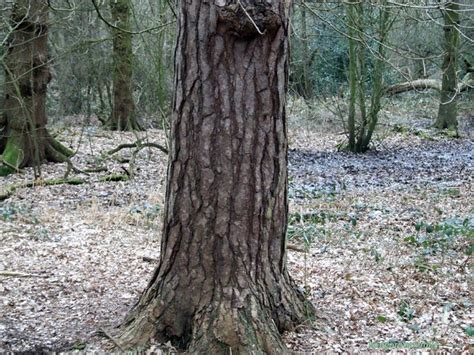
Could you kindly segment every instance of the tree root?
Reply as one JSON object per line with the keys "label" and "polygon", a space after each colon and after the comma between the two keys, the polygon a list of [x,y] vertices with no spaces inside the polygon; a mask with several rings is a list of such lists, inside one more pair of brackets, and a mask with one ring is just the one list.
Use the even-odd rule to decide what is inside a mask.
{"label": "tree root", "polygon": [[0,176],[5,176],[15,172],[18,172],[25,157],[22,147],[20,137],[13,135],[7,139],[5,148],[3,152],[1,162],[3,166],[0,166]]}
{"label": "tree root", "polygon": [[[181,315],[179,304],[168,303],[162,299],[143,308],[132,311],[132,315],[120,328],[120,335],[117,339],[121,349],[132,350],[145,350],[152,338],[163,343],[170,341],[172,345],[192,354],[230,354],[234,353],[251,354],[256,353],[278,354],[286,352],[286,347],[280,336],[280,331],[284,330],[279,328],[270,307],[258,297],[249,294],[241,305],[237,306],[231,301],[218,297],[214,302],[199,308],[194,314],[185,312]],[[292,304],[289,308],[281,311],[286,314],[292,313]]]}
{"label": "tree root", "polygon": [[47,275],[43,275],[36,273],[25,273],[21,272],[4,270],[5,271],[0,271],[0,276],[8,277],[25,278],[30,278],[34,277],[41,278],[45,278],[49,276]]}
{"label": "tree root", "polygon": [[2,189],[0,189],[0,201],[6,200],[10,197],[15,193],[17,189],[24,188],[39,186],[49,186],[65,184],[73,185],[77,185],[85,183],[86,181],[82,179],[76,178],[70,178],[68,179],[61,179],[39,180],[31,181],[23,183],[9,185]]}
{"label": "tree root", "polygon": [[30,139],[27,135],[13,131],[6,135],[6,142],[0,162],[0,176],[5,176],[14,173],[19,172],[22,167],[39,163],[44,159],[56,163],[67,162],[74,153],[52,137],[46,132],[46,137],[41,141],[36,143],[39,145],[39,152],[25,154],[25,148],[26,142]]}
{"label": "tree root", "polygon": [[107,152],[106,151],[106,155],[112,155],[120,151],[121,150],[129,148],[136,148],[140,150],[147,147],[159,149],[161,151],[166,154],[168,154],[168,149],[161,145],[156,143],[148,142],[144,142],[141,140],[137,140],[137,141],[133,143],[121,144],[117,147]]}
{"label": "tree root", "polygon": [[110,175],[104,176],[99,179],[99,181],[104,182],[113,182],[126,181],[130,180],[130,179],[129,175],[123,174],[112,174]]}
{"label": "tree root", "polygon": [[124,353],[126,352],[124,348],[122,348],[119,342],[104,328],[100,328],[100,329],[97,333],[100,335],[102,335],[111,340],[114,344],[116,346]]}
{"label": "tree root", "polygon": [[214,295],[210,299],[206,295],[198,297],[189,291],[194,285],[179,286],[168,284],[169,280],[175,280],[174,276],[169,279],[163,278],[152,279],[139,301],[129,313],[124,322],[119,326],[117,339],[121,347],[127,350],[144,351],[152,339],[163,344],[169,342],[175,347],[190,353],[228,354],[233,353],[263,353],[276,354],[285,353],[286,347],[279,334],[316,317],[316,311],[313,305],[307,301],[285,271],[279,277],[272,279],[272,273],[258,281],[252,279],[247,282],[240,280],[243,286],[237,285],[222,289],[218,286],[209,291]]}

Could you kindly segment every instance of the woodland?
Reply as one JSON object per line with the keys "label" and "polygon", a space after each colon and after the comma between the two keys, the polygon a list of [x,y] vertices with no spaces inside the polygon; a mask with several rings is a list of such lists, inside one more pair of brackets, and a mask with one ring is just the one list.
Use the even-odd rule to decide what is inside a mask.
{"label": "woodland", "polygon": [[471,0],[155,0],[0,0],[0,299],[0,353],[143,353],[244,354],[414,352],[472,353],[474,344],[474,312],[472,278],[474,239],[474,5]]}

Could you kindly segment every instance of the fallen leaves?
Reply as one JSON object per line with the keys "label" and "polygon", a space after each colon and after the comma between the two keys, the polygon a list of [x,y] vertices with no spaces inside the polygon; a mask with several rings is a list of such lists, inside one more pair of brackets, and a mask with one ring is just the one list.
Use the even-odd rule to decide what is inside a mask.
{"label": "fallen leaves", "polygon": [[[299,127],[291,130],[290,177],[291,244],[296,250],[289,249],[289,270],[319,311],[317,318],[284,335],[287,345],[295,352],[367,352],[377,341],[436,342],[444,350],[463,351],[472,341],[473,313],[472,294],[469,284],[471,275],[468,236],[458,233],[449,240],[444,233],[430,244],[425,225],[441,226],[454,218],[461,221],[472,218],[474,142],[467,140],[447,140],[427,141],[395,133],[387,138],[382,150],[364,156],[338,152],[334,148],[341,136]],[[134,134],[93,129],[83,131],[71,129],[63,133],[63,139],[75,143],[85,133],[84,141],[72,162],[83,170],[93,166],[103,166],[107,168],[87,176],[88,183],[80,185],[39,186],[18,188],[9,199],[0,203],[0,271],[30,275],[45,275],[49,277],[0,277],[0,351],[29,351],[62,350],[109,351],[113,341],[97,335],[98,330],[111,328],[121,321],[146,284],[159,257],[159,242],[166,170],[166,156],[155,149],[143,148],[133,160],[129,150],[119,151],[116,159],[98,162],[97,157],[121,143],[133,144],[138,139]],[[43,165],[44,179],[62,178],[67,167],[60,165]],[[23,175],[13,175],[1,180],[2,184],[22,184],[34,176],[28,168]],[[124,168],[135,171],[130,181],[103,182],[105,176],[123,174]],[[146,139],[156,142],[165,142],[162,131],[148,130]],[[153,344],[152,350],[159,352],[159,344]],[[424,227],[417,231],[417,224],[422,222]]]}

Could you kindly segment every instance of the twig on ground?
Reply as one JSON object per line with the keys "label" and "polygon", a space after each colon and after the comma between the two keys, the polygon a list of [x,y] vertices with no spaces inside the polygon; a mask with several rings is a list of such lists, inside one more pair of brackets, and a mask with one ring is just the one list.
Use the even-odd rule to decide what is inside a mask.
{"label": "twig on ground", "polygon": [[298,252],[305,253],[308,251],[304,249],[292,244],[287,244],[287,249],[290,250],[296,251]]}
{"label": "twig on ground", "polygon": [[4,271],[0,271],[0,276],[10,277],[25,278],[29,278],[36,277],[43,278],[48,277],[47,275],[35,274],[19,272],[15,271],[10,271],[6,270]]}

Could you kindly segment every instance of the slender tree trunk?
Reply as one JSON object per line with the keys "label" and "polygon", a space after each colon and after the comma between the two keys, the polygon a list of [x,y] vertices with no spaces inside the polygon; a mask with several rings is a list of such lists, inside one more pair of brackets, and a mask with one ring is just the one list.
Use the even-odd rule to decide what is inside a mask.
{"label": "slender tree trunk", "polygon": [[309,39],[307,25],[307,14],[306,7],[303,5],[300,6],[301,16],[301,30],[303,57],[303,84],[304,96],[307,100],[313,97],[313,91],[310,68],[310,59],[309,61],[310,56]]}
{"label": "slender tree trunk", "polygon": [[63,162],[73,153],[51,137],[46,128],[47,119],[45,106],[47,86],[51,79],[51,75],[48,67],[48,50],[47,46],[48,22],[48,5],[46,0],[17,0],[12,10],[11,21],[12,31],[6,46],[6,56],[3,65],[5,72],[6,81],[5,85],[4,116],[0,123],[0,158],[0,176],[9,174],[25,166],[38,166],[44,160],[55,162]]}
{"label": "slender tree trunk", "polygon": [[138,348],[153,338],[163,342],[171,341],[174,345],[191,353],[281,353],[286,350],[279,333],[307,319],[314,309],[304,299],[290,278],[286,266],[287,188],[287,142],[285,109],[288,68],[287,64],[288,2],[277,0],[263,2],[256,0],[241,1],[241,6],[230,0],[193,1],[180,1],[179,30],[175,62],[175,94],[164,225],[160,263],[142,296],[121,327],[122,334],[120,340],[124,348]]}
{"label": "slender tree trunk", "polygon": [[356,50],[357,44],[355,27],[357,22],[355,16],[354,5],[350,3],[347,6],[348,23],[349,27],[348,31],[349,33],[349,83],[349,108],[347,125],[348,133],[348,150],[355,153],[356,145],[356,107],[357,85],[357,57]]}
{"label": "slender tree trunk", "polygon": [[[381,101],[384,94],[383,81],[383,72],[385,64],[385,42],[392,24],[390,14],[386,8],[387,4],[386,0],[380,2],[380,7],[366,7],[370,11],[365,12],[363,1],[350,0],[345,7],[348,18],[349,48],[349,86],[350,90],[348,120],[347,119],[348,142],[347,150],[357,153],[363,153],[369,149],[370,143],[378,121],[378,117],[381,107]],[[372,26],[375,27],[374,31],[378,37],[375,46],[371,45],[364,31],[372,31]],[[366,52],[367,48],[374,54],[373,65],[370,75],[368,74]],[[370,103],[368,102],[366,92],[368,88],[367,81],[371,90]],[[360,120],[355,120],[357,115]]]}
{"label": "slender tree trunk", "polygon": [[439,108],[438,115],[435,126],[440,129],[448,128],[453,129],[457,129],[457,82],[458,52],[459,34],[458,30],[459,22],[459,1],[450,1],[446,4],[446,8],[443,12],[444,22],[445,53],[442,67],[443,73]]}
{"label": "slender tree trunk", "polygon": [[368,127],[363,141],[361,145],[362,151],[367,151],[369,147],[374,132],[378,122],[379,115],[382,105],[382,98],[384,94],[384,88],[383,75],[385,67],[385,46],[386,38],[391,27],[390,20],[390,13],[386,8],[388,4],[386,0],[380,0],[380,7],[376,10],[378,13],[378,27],[377,25],[378,42],[377,49],[374,60],[374,66],[372,70],[371,79],[372,90],[371,95],[371,102],[370,106]]}
{"label": "slender tree trunk", "polygon": [[358,67],[357,74],[357,79],[358,105],[360,116],[360,120],[356,142],[356,152],[364,152],[363,147],[363,140],[364,140],[368,122],[367,112],[366,97],[367,64],[366,55],[366,48],[367,40],[364,34],[366,30],[366,21],[365,16],[364,3],[359,1],[354,2],[356,17],[356,29],[357,39],[356,54]]}
{"label": "slender tree trunk", "polygon": [[130,32],[130,20],[131,4],[130,0],[110,0],[110,5],[113,23],[117,28],[112,28],[113,46],[113,106],[109,125],[112,130],[138,130],[141,128],[136,120],[133,96],[133,80],[132,76],[133,70],[133,59],[132,36]]}

